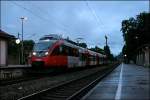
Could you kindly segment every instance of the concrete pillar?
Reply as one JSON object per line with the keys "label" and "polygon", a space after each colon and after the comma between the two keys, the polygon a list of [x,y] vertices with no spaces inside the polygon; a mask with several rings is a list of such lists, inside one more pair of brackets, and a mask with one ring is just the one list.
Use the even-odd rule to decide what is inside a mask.
{"label": "concrete pillar", "polygon": [[140,62],[140,65],[142,65],[142,52],[140,52],[140,60],[139,58]]}
{"label": "concrete pillar", "polygon": [[139,54],[137,54],[137,64],[139,64]]}
{"label": "concrete pillar", "polygon": [[137,55],[137,59],[136,64],[139,65],[140,65],[140,52],[138,51]]}
{"label": "concrete pillar", "polygon": [[149,52],[150,54],[150,49],[147,47],[146,46],[145,53],[145,66],[149,66],[150,65],[150,61],[149,63],[150,60],[149,57],[150,59],[149,54],[150,56]]}
{"label": "concrete pillar", "polygon": [[139,51],[138,58],[138,63],[140,66],[140,53]]}

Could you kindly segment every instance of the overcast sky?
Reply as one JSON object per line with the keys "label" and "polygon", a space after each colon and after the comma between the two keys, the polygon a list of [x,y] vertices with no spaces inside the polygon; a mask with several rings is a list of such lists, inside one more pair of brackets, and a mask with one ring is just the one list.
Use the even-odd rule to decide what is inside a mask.
{"label": "overcast sky", "polygon": [[27,17],[27,19],[24,23],[24,39],[32,39],[36,41],[42,36],[45,35],[53,33],[54,34],[60,34],[64,37],[70,36],[68,37],[73,40],[77,38],[83,38],[83,40],[82,41],[87,43],[88,47],[93,47],[96,45],[102,48],[103,48],[105,44],[105,40],[104,36],[107,35],[108,37],[108,44],[113,54],[118,54],[122,49],[123,45],[123,41],[122,32],[120,31],[121,27],[121,24],[122,20],[127,19],[131,17],[136,17],[139,13],[144,11],[148,12],[149,6],[149,2],[147,1],[1,1],[1,29],[15,36],[17,36],[17,32],[21,33],[21,21],[20,17],[23,16]]}

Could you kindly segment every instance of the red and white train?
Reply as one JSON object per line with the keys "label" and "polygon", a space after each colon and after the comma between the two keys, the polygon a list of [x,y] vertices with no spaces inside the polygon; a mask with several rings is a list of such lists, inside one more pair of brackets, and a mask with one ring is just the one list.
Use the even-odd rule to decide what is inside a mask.
{"label": "red and white train", "polygon": [[31,63],[32,67],[50,68],[67,68],[82,67],[98,65],[106,63],[106,56],[103,54],[98,53],[79,46],[74,42],[69,40],[60,38],[59,36],[55,35],[51,34],[53,35],[47,35],[41,38],[38,43],[35,44],[34,47],[31,58]]}

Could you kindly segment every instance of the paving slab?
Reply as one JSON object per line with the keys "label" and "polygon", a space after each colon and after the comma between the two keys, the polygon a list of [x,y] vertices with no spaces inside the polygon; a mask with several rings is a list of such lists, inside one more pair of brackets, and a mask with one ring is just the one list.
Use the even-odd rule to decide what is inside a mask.
{"label": "paving slab", "polygon": [[131,64],[124,64],[122,63],[109,75],[100,82],[90,91],[81,99],[84,100],[150,100],[150,69],[148,68],[144,68],[144,67]]}

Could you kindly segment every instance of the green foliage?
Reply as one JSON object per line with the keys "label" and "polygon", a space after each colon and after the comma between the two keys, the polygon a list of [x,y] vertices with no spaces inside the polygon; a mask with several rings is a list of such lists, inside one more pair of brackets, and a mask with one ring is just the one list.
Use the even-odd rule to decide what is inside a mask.
{"label": "green foliage", "polygon": [[104,50],[107,56],[110,56],[111,53],[110,52],[109,46],[104,46]]}
{"label": "green foliage", "polygon": [[97,46],[94,47],[96,48],[90,48],[90,50],[100,53],[104,54],[104,50],[100,48]]}
{"label": "green foliage", "polygon": [[85,43],[78,43],[78,45],[84,48],[87,48],[87,44]]}
{"label": "green foliage", "polygon": [[106,45],[105,47],[104,45],[104,50],[106,55],[109,60],[113,61],[114,59],[113,53],[112,55],[110,49],[108,45]]}
{"label": "green foliage", "polygon": [[149,44],[150,42],[149,40],[150,36],[150,23],[149,25],[150,19],[150,13],[143,12],[136,16],[136,18],[134,18],[132,17],[127,20],[123,20],[122,22],[122,26],[121,31],[123,32],[123,36],[125,43],[125,45],[122,50],[123,52],[123,54],[127,54],[127,56],[128,60],[132,60],[135,61],[135,56],[137,48],[138,48],[143,45],[145,44]]}
{"label": "green foliage", "polygon": [[21,46],[19,43],[18,46],[15,42],[15,40],[10,40],[8,43],[8,55],[17,56],[18,54],[19,49]]}
{"label": "green foliage", "polygon": [[24,46],[24,50],[26,54],[27,54],[32,51],[34,45],[34,41],[32,40],[26,40],[23,42]]}
{"label": "green foliage", "polygon": [[[21,54],[21,42],[20,44],[16,44],[15,41],[16,40],[10,40],[8,43],[8,55],[16,57],[19,57]],[[29,55],[29,54],[32,50],[33,49],[34,41],[32,40],[25,40],[23,41],[24,47],[24,55],[25,59],[24,57],[25,61]]]}
{"label": "green foliage", "polygon": [[104,49],[102,49],[97,46],[93,47],[95,48],[90,48],[90,50],[103,54],[106,54],[108,60],[114,61],[115,57],[114,59],[113,53],[112,55],[109,48],[109,46],[104,46]]}

